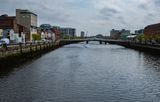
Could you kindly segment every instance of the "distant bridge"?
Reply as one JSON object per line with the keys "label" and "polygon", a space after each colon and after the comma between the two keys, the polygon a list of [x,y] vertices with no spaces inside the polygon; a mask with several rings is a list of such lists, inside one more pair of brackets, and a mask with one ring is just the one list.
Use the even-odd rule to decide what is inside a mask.
{"label": "distant bridge", "polygon": [[61,39],[59,43],[63,45],[65,44],[69,44],[82,42],[86,42],[87,45],[90,41],[96,41],[100,43],[98,44],[104,44],[102,43],[107,44],[107,43],[112,44],[116,44],[125,43],[126,41],[119,40],[105,39],[93,38],[90,38],[86,39]]}
{"label": "distant bridge", "polygon": [[127,48],[130,48],[139,50],[147,52],[151,52],[158,53],[160,52],[160,44],[156,45],[158,44],[155,45],[151,44],[147,44],[139,43],[131,41],[118,40],[106,39],[96,39],[98,38],[94,39],[95,38],[91,39],[61,39],[59,42],[60,45],[65,45],[74,43],[85,42],[88,44],[90,40],[91,41],[97,41],[101,44],[105,43],[105,44],[109,43],[110,44],[115,44],[123,46]]}

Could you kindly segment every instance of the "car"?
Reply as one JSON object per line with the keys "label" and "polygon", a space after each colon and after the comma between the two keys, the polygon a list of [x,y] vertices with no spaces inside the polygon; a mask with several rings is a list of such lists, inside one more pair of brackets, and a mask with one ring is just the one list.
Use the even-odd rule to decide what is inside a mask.
{"label": "car", "polygon": [[2,38],[0,41],[4,42],[4,44],[8,44],[6,45],[10,44],[10,40],[7,38]]}
{"label": "car", "polygon": [[4,43],[5,45],[5,41],[1,40],[0,41],[0,45],[1,47]]}

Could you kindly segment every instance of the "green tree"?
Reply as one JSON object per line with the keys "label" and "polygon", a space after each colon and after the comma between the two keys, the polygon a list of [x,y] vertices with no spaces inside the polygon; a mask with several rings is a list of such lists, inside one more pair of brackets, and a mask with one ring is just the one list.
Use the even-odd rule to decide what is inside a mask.
{"label": "green tree", "polygon": [[41,36],[38,34],[32,34],[32,38],[34,41],[38,41],[41,40]]}

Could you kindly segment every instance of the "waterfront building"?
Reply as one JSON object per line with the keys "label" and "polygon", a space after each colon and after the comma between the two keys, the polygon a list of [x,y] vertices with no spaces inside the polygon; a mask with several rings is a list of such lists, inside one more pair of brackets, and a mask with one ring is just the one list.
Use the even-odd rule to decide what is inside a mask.
{"label": "waterfront building", "polygon": [[127,36],[130,35],[130,30],[124,30],[126,29],[118,30],[113,29],[110,31],[110,35],[111,39],[119,39],[126,40]]}
{"label": "waterfront building", "polygon": [[84,38],[85,36],[85,32],[83,31],[81,31],[81,38]]}
{"label": "waterfront building", "polygon": [[120,36],[120,30],[118,30],[112,29],[110,32],[110,38],[113,39],[118,39]]}
{"label": "waterfront building", "polygon": [[41,31],[45,31],[43,32],[50,30],[51,30],[51,25],[49,24],[42,24],[40,25]]}
{"label": "waterfront building", "polygon": [[19,38],[20,36],[21,38],[21,33],[27,31],[27,29],[25,27],[18,24],[17,25],[17,20],[15,16],[9,16],[5,14],[5,15],[0,16],[0,29],[2,30],[2,34],[1,32],[3,38],[7,38],[11,40],[14,40],[10,38],[12,37],[11,36],[10,31],[14,31],[14,33],[17,33]]}
{"label": "waterfront building", "polygon": [[1,15],[0,18],[0,29],[4,29],[2,30],[8,29],[12,29],[16,30],[17,27],[16,18],[15,16],[9,16],[5,14],[6,15]]}
{"label": "waterfront building", "polygon": [[144,34],[144,29],[138,29],[140,30],[135,30],[135,34],[138,35]]}
{"label": "waterfront building", "polygon": [[74,28],[61,28],[60,31],[63,37],[75,37],[76,35],[76,29]]}
{"label": "waterfront building", "polygon": [[52,26],[51,31],[52,29],[52,31],[55,35],[55,40],[59,40],[61,38],[60,27],[58,26]]}
{"label": "waterfront building", "polygon": [[3,15],[1,15],[0,18],[0,29],[4,30],[2,32],[2,37],[5,38],[9,38],[10,39],[9,31],[12,29],[16,32],[18,31],[18,27],[16,21],[16,17],[14,16],[9,16],[5,14]]}
{"label": "waterfront building", "polygon": [[54,40],[55,42],[55,34],[52,28],[54,28],[49,24],[41,24],[39,28],[41,33],[41,37],[43,37],[43,40],[45,35],[45,39],[48,40]]}
{"label": "waterfront building", "polygon": [[127,40],[127,36],[131,35],[130,30],[128,30],[122,29],[120,32],[120,39],[125,40]]}
{"label": "waterfront building", "polygon": [[23,27],[22,29],[24,29],[24,26],[26,28],[25,32],[26,36],[26,40],[28,41],[32,41],[32,34],[36,34],[37,32],[37,14],[34,13],[28,10],[18,9],[16,9],[16,16],[17,24]]}
{"label": "waterfront building", "polygon": [[160,23],[156,23],[158,24],[154,24],[146,26],[144,30],[144,34],[147,36],[160,35]]}

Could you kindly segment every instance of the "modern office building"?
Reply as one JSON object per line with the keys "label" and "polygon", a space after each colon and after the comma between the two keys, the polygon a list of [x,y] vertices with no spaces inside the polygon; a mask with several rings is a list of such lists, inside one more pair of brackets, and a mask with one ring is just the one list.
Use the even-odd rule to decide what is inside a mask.
{"label": "modern office building", "polygon": [[135,30],[135,34],[137,35],[144,34],[144,29],[139,29],[141,30]]}
{"label": "modern office building", "polygon": [[37,32],[37,15],[34,13],[28,10],[18,9],[16,9],[16,16],[17,24],[26,28],[27,28],[28,31],[25,32],[27,42],[28,41],[32,41],[32,34],[38,33]]}
{"label": "modern office building", "polygon": [[75,37],[76,35],[76,29],[74,28],[61,28],[60,31],[63,37],[67,37],[65,36],[71,37]]}
{"label": "modern office building", "polygon": [[110,32],[110,37],[113,39],[121,39],[125,40],[128,35],[130,35],[130,30],[124,30],[126,29],[118,30],[112,29]]}
{"label": "modern office building", "polygon": [[81,31],[81,38],[84,38],[85,36],[85,32],[83,31]]}
{"label": "modern office building", "polygon": [[110,38],[113,39],[118,39],[120,36],[120,30],[118,30],[112,29],[110,32]]}
{"label": "modern office building", "polygon": [[121,33],[120,38],[120,39],[125,40],[127,40],[127,36],[131,35],[130,30],[123,29],[119,32]]}

